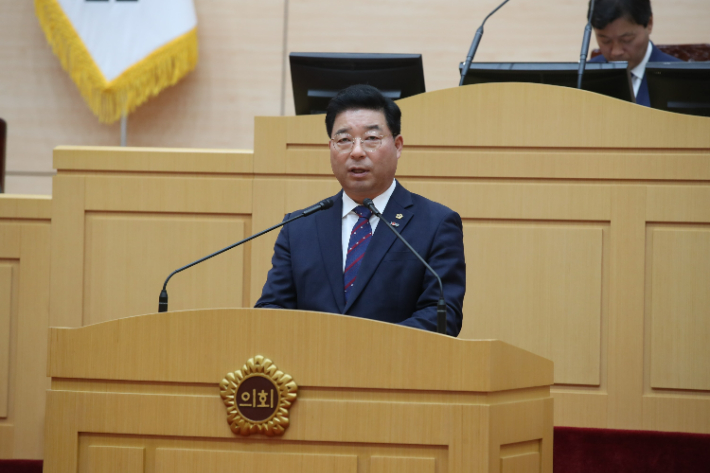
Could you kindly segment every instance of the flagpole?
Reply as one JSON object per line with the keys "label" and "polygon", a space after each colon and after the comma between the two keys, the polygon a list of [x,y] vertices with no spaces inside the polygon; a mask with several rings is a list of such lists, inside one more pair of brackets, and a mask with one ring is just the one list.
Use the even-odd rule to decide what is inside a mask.
{"label": "flagpole", "polygon": [[127,137],[127,114],[125,110],[124,111],[121,117],[120,146],[125,147],[126,147]]}

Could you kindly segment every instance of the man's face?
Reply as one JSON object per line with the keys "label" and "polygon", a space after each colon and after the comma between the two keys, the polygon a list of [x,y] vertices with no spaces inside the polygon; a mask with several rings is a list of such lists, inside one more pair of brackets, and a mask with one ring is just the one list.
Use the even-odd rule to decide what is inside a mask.
{"label": "man's face", "polygon": [[626,18],[622,17],[610,23],[603,29],[594,29],[597,41],[604,56],[608,61],[628,61],[628,68],[632,69],[639,65],[645,56],[653,24],[653,18],[651,17],[647,26],[644,27]]}
{"label": "man's face", "polygon": [[[356,202],[361,203],[366,198],[373,199],[388,189],[394,178],[403,143],[402,136],[393,137],[387,123],[383,112],[371,110],[358,109],[341,112],[335,119],[330,147],[331,165],[333,173],[340,183],[345,193]],[[334,142],[344,140],[346,144],[351,139],[353,144],[351,150],[339,150]],[[368,140],[376,142],[381,137],[381,143],[376,150],[369,150],[361,144]]]}

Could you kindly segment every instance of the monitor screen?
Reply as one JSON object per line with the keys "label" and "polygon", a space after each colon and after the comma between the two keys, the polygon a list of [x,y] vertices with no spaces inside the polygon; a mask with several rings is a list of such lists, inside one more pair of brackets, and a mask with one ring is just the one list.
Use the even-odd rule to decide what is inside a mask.
{"label": "monitor screen", "polygon": [[648,62],[645,73],[647,77],[651,107],[672,112],[710,117],[710,62],[674,62],[658,63]]}
{"label": "monitor screen", "polygon": [[[577,88],[578,63],[472,63],[464,81],[464,85],[481,83],[500,82],[518,82],[535,83]],[[613,62],[609,63],[586,63],[582,84],[582,89],[623,100],[633,102],[635,101],[630,75],[627,69],[627,62]],[[460,73],[464,64],[459,64]]]}
{"label": "monitor screen", "polygon": [[296,115],[325,113],[328,103],[340,90],[355,84],[369,84],[379,89],[385,95],[394,100],[411,96],[425,92],[422,58],[420,54],[313,53],[312,53],[291,53],[289,56]]}

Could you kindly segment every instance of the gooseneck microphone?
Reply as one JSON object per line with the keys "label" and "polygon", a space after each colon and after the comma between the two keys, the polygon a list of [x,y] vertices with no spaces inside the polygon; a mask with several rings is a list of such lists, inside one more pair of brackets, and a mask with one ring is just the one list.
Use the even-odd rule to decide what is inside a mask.
{"label": "gooseneck microphone", "polygon": [[505,0],[499,6],[486,16],[483,22],[476,32],[471,45],[467,56],[462,69],[461,74],[459,86],[463,85],[465,77],[469,71],[471,63],[475,54],[483,34],[484,29],[483,28],[486,21],[490,17],[495,13],[505,4],[510,0]]}
{"label": "gooseneck microphone", "polygon": [[289,223],[312,214],[329,208],[333,206],[333,201],[330,199],[325,199],[315,205],[304,210],[299,214],[281,222],[260,232],[224,248],[211,254],[199,259],[172,272],[165,281],[159,297],[159,312],[166,312],[168,309],[168,294],[166,288],[168,283],[172,276],[213,257],[223,253],[233,248],[243,244],[251,240]]}
{"label": "gooseneck microphone", "polygon": [[588,21],[585,27],[582,46],[580,56],[578,75],[577,88],[580,89],[582,88],[582,80],[584,72],[586,65],[590,42],[591,33],[592,29],[591,23],[594,10],[594,0],[591,0],[591,3],[588,15]]}
{"label": "gooseneck microphone", "polygon": [[447,334],[446,325],[446,306],[441,278],[421,256],[401,235],[382,215],[375,206],[371,199],[365,198],[362,203],[368,208],[379,218],[381,222],[385,224],[425,266],[436,278],[438,282],[440,290],[440,296],[437,305],[437,332],[441,334]]}

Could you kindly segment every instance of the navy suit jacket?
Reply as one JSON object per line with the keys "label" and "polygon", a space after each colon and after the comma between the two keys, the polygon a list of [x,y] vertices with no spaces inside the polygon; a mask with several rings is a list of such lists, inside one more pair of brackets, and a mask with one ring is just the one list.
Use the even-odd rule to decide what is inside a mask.
{"label": "navy suit jacket", "polygon": [[[380,221],[369,244],[347,303],[344,294],[342,243],[342,191],[333,197],[334,205],[329,209],[293,222],[283,227],[276,241],[271,269],[256,307],[296,309],[336,313],[389,322],[432,331],[436,331],[436,306],[440,293],[437,281],[394,234]],[[462,326],[462,307],[465,290],[465,268],[462,223],[458,214],[444,206],[412,193],[398,183],[382,214],[388,222],[398,222],[397,230],[415,248],[442,279],[447,307],[447,334],[457,336]]]}
{"label": "navy suit jacket", "polygon": [[[637,104],[650,107],[650,99],[646,74],[644,74],[636,99]],[[648,62],[682,62],[681,60],[673,56],[666,54],[661,51],[651,43],[652,51]],[[588,61],[589,62],[604,63],[608,62],[602,54]]]}

